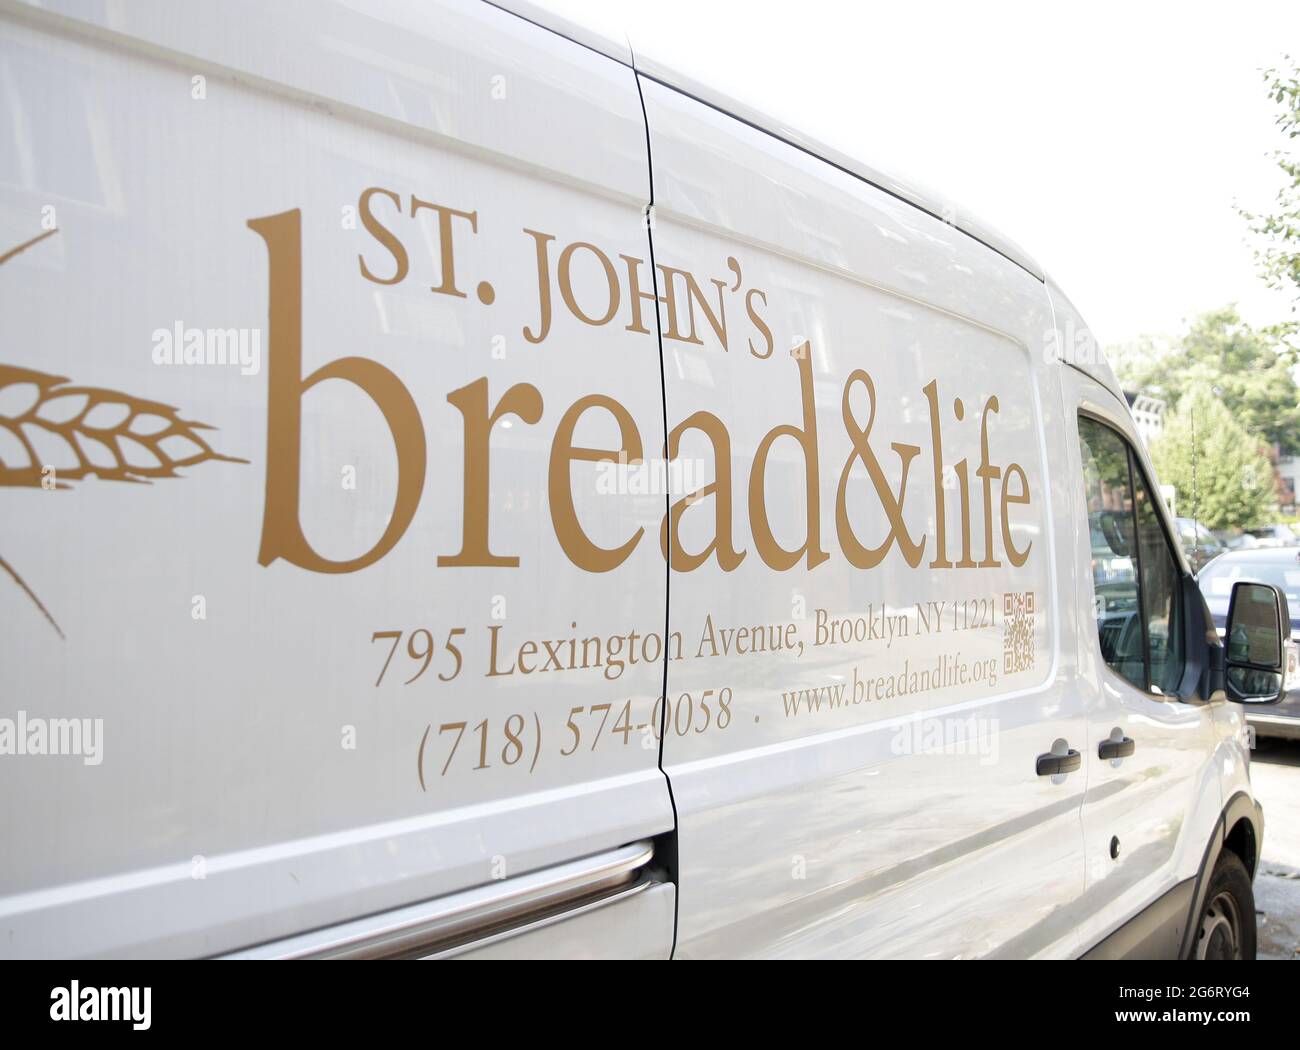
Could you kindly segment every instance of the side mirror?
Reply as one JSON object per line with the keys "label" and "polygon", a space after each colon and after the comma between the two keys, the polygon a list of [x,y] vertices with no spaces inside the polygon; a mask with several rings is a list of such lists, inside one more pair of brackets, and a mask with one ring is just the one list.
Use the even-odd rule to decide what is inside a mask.
{"label": "side mirror", "polygon": [[1121,557],[1127,557],[1131,555],[1131,546],[1129,542],[1126,527],[1131,519],[1127,515],[1111,511],[1102,511],[1098,517],[1098,526],[1102,532],[1112,553]]}
{"label": "side mirror", "polygon": [[1225,692],[1229,700],[1241,703],[1272,704],[1281,699],[1285,688],[1287,644],[1291,637],[1290,617],[1285,596],[1276,586],[1239,580],[1233,585],[1224,637],[1226,652]]}

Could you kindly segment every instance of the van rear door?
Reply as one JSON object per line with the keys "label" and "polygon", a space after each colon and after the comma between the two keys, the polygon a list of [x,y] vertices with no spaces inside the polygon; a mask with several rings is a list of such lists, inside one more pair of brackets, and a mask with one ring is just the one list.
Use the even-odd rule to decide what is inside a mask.
{"label": "van rear door", "polygon": [[[0,363],[0,606],[3,715],[26,751],[1,760],[0,955],[216,955],[272,942],[267,954],[420,954],[617,896],[622,910],[581,951],[667,955],[672,945],[672,886],[654,883],[654,840],[674,824],[652,724],[661,687],[666,565],[656,543],[663,504],[610,468],[663,445],[661,386],[652,307],[629,295],[630,280],[650,289],[647,142],[631,68],[482,2],[259,3],[99,5],[57,0],[7,6],[0,24],[0,313],[6,320]],[[96,754],[51,754],[46,729],[73,718],[103,732]]]}

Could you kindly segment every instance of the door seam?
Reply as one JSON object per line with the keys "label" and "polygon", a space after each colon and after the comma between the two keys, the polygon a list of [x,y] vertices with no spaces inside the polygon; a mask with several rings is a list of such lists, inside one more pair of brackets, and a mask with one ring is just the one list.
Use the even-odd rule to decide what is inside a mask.
{"label": "door seam", "polygon": [[[663,338],[653,234],[655,200],[654,185],[654,170],[649,121],[641,83],[641,76],[636,67],[636,56],[629,37],[628,49],[632,59],[632,73],[640,103],[645,131],[649,199],[643,217],[647,240],[653,293],[655,297],[655,331],[658,354],[663,435],[664,439],[663,451],[665,475],[669,474],[668,467],[670,440],[668,425]],[[669,646],[665,644],[661,688],[658,766],[666,784],[673,817],[673,847],[669,873],[675,885],[672,943],[669,958],[676,956],[681,893],[679,856],[680,826],[672,782],[664,767],[664,747],[667,731]],[[664,594],[665,598],[664,639],[670,638],[671,609],[672,547],[671,509],[672,493],[671,486],[665,486],[664,548],[665,562]]]}

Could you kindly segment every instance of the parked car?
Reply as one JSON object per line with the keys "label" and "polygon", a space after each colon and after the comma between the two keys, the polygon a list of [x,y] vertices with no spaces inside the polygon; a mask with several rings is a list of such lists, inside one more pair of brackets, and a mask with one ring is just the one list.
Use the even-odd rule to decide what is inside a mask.
{"label": "parked car", "polygon": [[1212,532],[1192,519],[1184,517],[1177,517],[1175,523],[1180,543],[1193,572],[1199,572],[1204,565],[1227,549],[1222,540]]}
{"label": "parked car", "polygon": [[[1280,523],[1247,529],[1243,530],[1243,545],[1266,548],[1289,547],[1300,545],[1300,539],[1290,525]],[[1249,540],[1244,539],[1249,536]]]}
{"label": "parked car", "polygon": [[[1207,565],[1198,576],[1198,582],[1217,628],[1222,633],[1226,624],[1232,592],[1236,583],[1249,580],[1267,583],[1282,590],[1286,595],[1294,638],[1300,639],[1300,550],[1285,548],[1262,548],[1227,552]],[[1300,677],[1296,671],[1297,648],[1295,640],[1287,647],[1288,665],[1287,693],[1282,701],[1266,708],[1245,707],[1246,720],[1260,736],[1300,739]]]}
{"label": "parked car", "polygon": [[512,0],[135,3],[11,0],[0,6],[0,317],[0,486],[0,748],[25,749],[0,759],[0,956],[1253,957],[1262,812],[1252,792],[1241,703],[1281,696],[1282,597],[1271,585],[1237,583],[1225,648],[1211,628],[1120,384],[1072,303],[1030,255],[942,198],[844,155],[656,63],[652,55]]}

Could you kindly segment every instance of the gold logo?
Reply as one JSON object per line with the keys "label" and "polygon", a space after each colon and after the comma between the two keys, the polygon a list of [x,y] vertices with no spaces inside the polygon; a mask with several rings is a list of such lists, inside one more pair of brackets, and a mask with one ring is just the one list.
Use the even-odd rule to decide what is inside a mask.
{"label": "gold logo", "polygon": [[[182,477],[176,470],[210,460],[244,463],[248,461],[216,453],[201,433],[215,428],[181,418],[173,406],[108,389],[73,384],[65,377],[0,363],[0,426],[16,439],[7,445],[12,450],[20,450],[26,460],[8,462],[0,454],[0,486],[69,489],[67,482],[94,477],[109,481],[148,482],[156,478]],[[65,447],[73,464],[53,470],[43,465],[29,435],[35,430]],[[62,638],[63,632],[40,600],[12,566],[0,556],[1,567],[33,601]],[[52,229],[0,256],[0,265],[59,231]]]}

